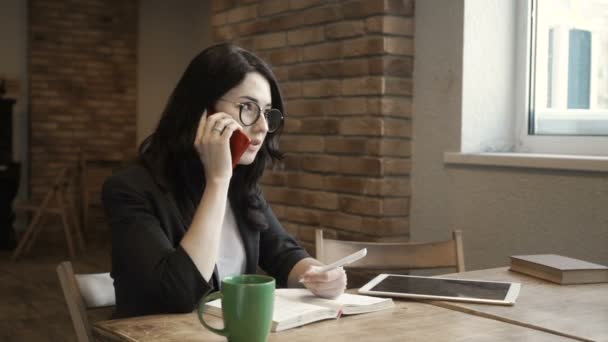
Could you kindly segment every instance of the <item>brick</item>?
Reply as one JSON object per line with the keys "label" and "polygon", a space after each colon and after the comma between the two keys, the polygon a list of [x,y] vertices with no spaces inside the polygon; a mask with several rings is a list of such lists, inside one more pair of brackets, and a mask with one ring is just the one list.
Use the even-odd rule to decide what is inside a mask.
{"label": "brick", "polygon": [[413,73],[413,57],[397,56],[387,55],[389,56],[385,56],[374,58],[369,59],[369,73],[372,75],[376,75],[380,74],[388,76],[397,77],[404,77],[411,78]]}
{"label": "brick", "polygon": [[336,134],[338,130],[339,121],[335,119],[323,118],[320,119],[316,118],[310,119],[294,119],[286,120],[285,131],[290,133],[313,134]]}
{"label": "brick", "polygon": [[298,26],[305,25],[311,25],[337,21],[342,19],[342,6],[326,6],[322,7],[312,8],[302,11],[297,12],[293,19],[297,22]]}
{"label": "brick", "polygon": [[377,198],[354,196],[340,196],[339,201],[339,209],[343,212],[347,213],[364,215],[381,216],[383,213],[383,203],[382,199]]}
{"label": "brick", "polygon": [[287,173],[287,182],[289,186],[297,188],[312,189],[324,189],[325,187],[324,185],[326,177],[322,175],[316,174],[304,173]]}
{"label": "brick", "polygon": [[382,95],[385,91],[385,79],[381,77],[363,77],[361,78],[356,78],[344,79],[342,82],[342,95],[350,96],[351,95]]}
{"label": "brick", "polygon": [[412,38],[392,37],[384,37],[384,52],[391,54],[399,55],[414,56],[414,42]]}
{"label": "brick", "polygon": [[352,231],[361,231],[364,229],[363,224],[363,219],[361,216],[345,214],[340,212],[323,212],[321,219],[324,225],[328,227],[347,230]]}
{"label": "brick", "polygon": [[385,13],[386,9],[386,1],[384,0],[369,1],[365,0],[361,0],[357,1],[352,1],[343,5],[343,15],[345,19],[356,19],[373,15],[381,14]]}
{"label": "brick", "polygon": [[384,136],[390,137],[411,138],[412,134],[411,133],[411,120],[396,119],[392,119],[386,118],[383,119],[384,125]]}
{"label": "brick", "polygon": [[365,28],[368,33],[378,33],[398,35],[405,36],[413,36],[414,31],[413,18],[406,17],[384,16],[377,16],[375,17],[367,18],[365,21]]}
{"label": "brick", "polygon": [[375,1],[363,0],[353,1],[344,4],[343,9],[343,17],[346,19],[353,19],[367,17],[374,15],[385,14],[405,16],[413,16],[414,12],[414,0],[377,0]]}
{"label": "brick", "polygon": [[286,106],[286,114],[287,112],[291,118],[291,116],[295,117],[304,116],[308,117],[315,116],[319,116],[323,114],[322,109],[323,104],[327,100],[311,99],[303,99],[293,100],[289,99],[291,100],[286,101],[285,108]]}
{"label": "brick", "polygon": [[267,20],[263,19],[254,20],[245,22],[241,22],[237,24],[232,24],[228,27],[234,28],[240,37],[249,36],[256,34],[260,34],[269,32],[267,25]]}
{"label": "brick", "polygon": [[[332,193],[315,191],[307,191],[299,189],[276,189],[282,191],[281,200],[295,207],[311,209],[334,209],[338,207],[337,195]],[[301,220],[297,221],[301,223]],[[313,223],[312,221],[307,223]]]}
{"label": "brick", "polygon": [[282,0],[272,0],[268,1],[264,1],[259,5],[258,10],[260,16],[268,16],[273,15],[284,12],[289,10],[289,5],[288,1]]}
{"label": "brick", "polygon": [[274,33],[262,35],[253,37],[253,49],[256,50],[270,49],[271,48],[282,47],[286,45],[286,36],[284,32],[280,32],[278,33]]}
{"label": "brick", "polygon": [[217,42],[224,41],[229,41],[233,39],[237,36],[237,31],[235,27],[233,26],[223,26],[221,27],[214,27],[212,30],[212,36],[213,40]]}
{"label": "brick", "polygon": [[384,173],[383,174],[388,176],[393,175],[405,175],[410,174],[411,168],[411,160],[402,158],[384,158],[382,162],[383,168]]}
{"label": "brick", "polygon": [[281,167],[285,170],[300,170],[301,168],[301,159],[299,154],[289,153],[285,153],[284,158],[281,162],[282,166]]}
{"label": "brick", "polygon": [[344,78],[370,75],[370,61],[366,58],[358,58],[356,59],[348,59],[340,61],[335,63],[336,66],[334,68],[335,70],[339,70],[339,77]]}
{"label": "brick", "polygon": [[405,216],[409,215],[409,209],[410,201],[409,197],[403,197],[399,198],[386,198],[382,200],[383,213],[384,215]]}
{"label": "brick", "polygon": [[298,236],[299,238],[299,226],[300,225],[289,222],[283,222],[282,225],[285,230],[290,234],[294,236]]}
{"label": "brick", "polygon": [[323,27],[308,27],[287,32],[287,40],[288,44],[293,46],[324,41],[325,37]]}
{"label": "brick", "polygon": [[272,70],[274,74],[278,81],[283,82],[283,81],[287,81],[289,80],[288,75],[288,68],[284,66],[282,67],[274,67]]}
{"label": "brick", "polygon": [[301,83],[297,82],[285,82],[280,85],[282,93],[284,99],[289,99],[298,98],[302,96],[302,90]]}
{"label": "brick", "polygon": [[223,25],[227,23],[227,17],[228,17],[226,12],[222,12],[224,13],[216,13],[211,16],[211,25],[214,26],[219,26]]}
{"label": "brick", "polygon": [[323,152],[325,148],[324,142],[324,138],[319,136],[303,136],[299,135],[297,136],[285,136],[281,138],[281,151],[286,152]]}
{"label": "brick", "polygon": [[290,207],[286,207],[286,218],[291,222],[295,222],[307,224],[318,225],[320,222],[321,212],[318,210],[301,208],[297,207],[293,207],[289,206]]}
{"label": "brick", "polygon": [[384,53],[385,39],[388,38],[378,37],[365,37],[346,41],[343,41],[342,56],[347,57],[377,55]]}
{"label": "brick", "polygon": [[[315,230],[323,227],[318,226],[314,226],[310,225],[298,224],[298,228],[299,238],[303,240],[308,241],[314,242],[315,240]],[[331,233],[326,236],[331,237]],[[324,237],[325,235],[325,230],[324,232]]]}
{"label": "brick", "polygon": [[213,12],[225,11],[226,10],[231,8],[235,6],[237,2],[237,0],[215,0],[211,1],[211,8]]}
{"label": "brick", "polygon": [[338,42],[334,42],[332,43],[326,43],[315,45],[308,46],[301,50],[301,60],[306,62],[309,61],[314,61],[336,59],[342,57],[342,43]]}
{"label": "brick", "polygon": [[411,96],[413,87],[411,79],[399,78],[386,78],[384,84],[385,82],[385,95],[402,95]]}
{"label": "brick", "polygon": [[266,169],[268,170],[265,170],[261,179],[262,184],[267,185],[284,185],[286,184],[287,176],[284,172],[280,172]]}
{"label": "brick", "polygon": [[295,65],[289,68],[288,72],[290,80],[303,80],[318,79],[323,77],[324,73],[324,69],[322,64],[315,63],[313,64],[301,64]]}
{"label": "brick", "polygon": [[372,217],[367,217],[338,212],[323,212],[321,219],[325,226],[342,230],[338,233],[342,236],[356,236],[351,234],[344,234],[349,232],[354,233],[361,233],[368,237],[377,237],[385,239],[395,236],[406,236],[409,232],[409,219],[406,217],[386,218]]}
{"label": "brick", "polygon": [[287,214],[287,206],[281,205],[276,203],[272,203],[271,207],[270,205],[272,211],[279,221],[281,221],[284,226],[286,224],[285,219],[286,221],[288,217]]}
{"label": "brick", "polygon": [[364,23],[360,21],[346,21],[344,22],[340,22],[328,24],[325,27],[325,36],[329,39],[337,39],[350,38],[360,36],[364,34],[365,30]]}
{"label": "brick", "polygon": [[382,119],[378,118],[352,118],[340,121],[338,130],[339,134],[347,136],[350,135],[379,136],[382,136],[384,133],[384,124]]}
{"label": "brick", "polygon": [[320,81],[304,81],[301,83],[302,87],[302,97],[327,97],[336,96],[340,95],[341,91],[341,85],[340,81],[336,80],[324,80]]}
{"label": "brick", "polygon": [[326,137],[325,142],[325,151],[332,154],[344,154],[359,155],[363,154],[367,151],[368,145],[368,138],[348,138],[339,136],[337,137]]}
{"label": "brick", "polygon": [[[297,49],[292,48],[290,49],[285,48],[283,49],[275,50],[268,52],[268,56],[265,60],[274,65],[278,65],[291,64],[299,61],[299,53]],[[289,69],[288,72],[289,74]]]}
{"label": "brick", "polygon": [[411,145],[410,140],[394,139],[387,139],[385,138],[380,141],[378,145],[378,151],[373,151],[378,154],[384,156],[407,157],[411,157]]}
{"label": "brick", "polygon": [[382,173],[382,161],[378,158],[334,156],[302,156],[301,168],[306,171],[338,173],[343,174],[377,176]]}
{"label": "brick", "polygon": [[323,114],[328,115],[348,115],[367,114],[368,112],[367,99],[362,97],[348,97],[346,98],[336,98],[329,101],[323,101],[322,106],[322,110]]}
{"label": "brick", "polygon": [[302,9],[314,6],[325,3],[325,0],[285,0],[285,2],[288,2],[290,8],[295,10],[300,9]]}
{"label": "brick", "polygon": [[227,17],[226,22],[229,24],[233,24],[239,22],[255,19],[257,16],[257,5],[251,5],[249,6],[237,7],[227,11]]}
{"label": "brick", "polygon": [[413,107],[411,98],[395,97],[385,97],[369,98],[367,100],[367,107],[370,114],[388,116],[393,116],[403,118],[411,118],[412,111],[412,107]]}

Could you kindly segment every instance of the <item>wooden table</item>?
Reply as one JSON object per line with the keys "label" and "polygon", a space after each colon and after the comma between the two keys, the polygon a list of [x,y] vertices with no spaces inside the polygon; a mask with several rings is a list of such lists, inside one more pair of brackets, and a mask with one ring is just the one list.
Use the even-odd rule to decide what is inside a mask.
{"label": "wooden table", "polygon": [[[359,315],[344,316],[337,320],[329,320],[318,322],[297,328],[271,334],[269,341],[307,342],[312,341],[426,341],[573,341],[569,339],[541,331],[486,318],[480,317],[419,302],[395,300],[395,308],[378,312]],[[222,337],[211,333],[200,324],[195,314],[157,315],[98,322],[94,327],[94,335],[98,341],[147,341],[151,342],[188,341],[227,341]],[[221,319],[212,316],[206,316],[212,325],[221,327]]]}
{"label": "wooden table", "polygon": [[452,278],[490,280],[518,282],[522,284],[521,290],[514,306],[501,306],[443,301],[431,303],[442,307],[540,330],[585,341],[608,341],[608,283],[573,285],[560,285],[511,271],[506,267],[460,273],[442,276]]}

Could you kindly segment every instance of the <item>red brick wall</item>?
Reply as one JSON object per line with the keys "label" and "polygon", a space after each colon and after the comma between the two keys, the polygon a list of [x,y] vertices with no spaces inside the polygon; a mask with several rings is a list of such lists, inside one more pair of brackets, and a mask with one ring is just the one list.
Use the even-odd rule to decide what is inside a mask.
{"label": "red brick wall", "polygon": [[314,229],[320,227],[326,231],[326,236],[336,236],[346,239],[378,239],[407,238],[409,233],[410,165],[414,15],[414,0],[390,0],[328,1],[314,0],[226,1],[214,0],[212,4],[213,39],[217,42],[231,41],[254,51],[272,65],[286,99],[286,129],[282,139],[281,150],[286,153],[286,160],[278,170],[267,170],[264,179],[264,193],[284,226],[311,247],[314,240]]}
{"label": "red brick wall", "polygon": [[29,39],[30,125],[29,133],[30,189],[33,197],[38,198],[45,192],[54,176],[62,166],[75,165],[80,150],[86,151],[90,159],[112,160],[127,158],[133,154],[136,144],[136,63],[138,2],[134,0],[126,1],[110,0],[65,1],[61,0],[28,0]]}

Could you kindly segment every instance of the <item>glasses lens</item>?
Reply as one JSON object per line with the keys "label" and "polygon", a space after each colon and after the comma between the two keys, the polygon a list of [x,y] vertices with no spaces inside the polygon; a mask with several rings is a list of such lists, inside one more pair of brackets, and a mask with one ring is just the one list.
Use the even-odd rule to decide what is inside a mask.
{"label": "glasses lens", "polygon": [[249,102],[247,103],[243,103],[241,106],[240,117],[242,122],[245,126],[249,126],[254,124],[259,116],[261,111],[259,106],[253,102]]}
{"label": "glasses lens", "polygon": [[266,113],[266,117],[268,125],[269,132],[273,132],[277,130],[280,126],[282,122],[283,118],[283,116],[281,112],[277,109],[272,109]]}

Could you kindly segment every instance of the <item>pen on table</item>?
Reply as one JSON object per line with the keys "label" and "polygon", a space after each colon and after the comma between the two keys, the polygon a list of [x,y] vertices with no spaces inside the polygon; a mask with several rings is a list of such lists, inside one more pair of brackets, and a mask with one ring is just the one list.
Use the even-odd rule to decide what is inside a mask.
{"label": "pen on table", "polygon": [[[327,265],[322,266],[318,267],[315,271],[319,273],[330,271],[339,267],[341,267],[354,262],[366,256],[367,254],[367,250],[368,249],[364,248],[356,252],[334,262]],[[302,278],[298,282],[303,282]]]}

